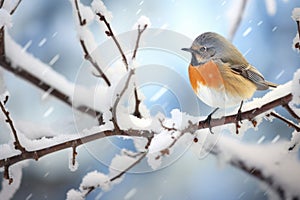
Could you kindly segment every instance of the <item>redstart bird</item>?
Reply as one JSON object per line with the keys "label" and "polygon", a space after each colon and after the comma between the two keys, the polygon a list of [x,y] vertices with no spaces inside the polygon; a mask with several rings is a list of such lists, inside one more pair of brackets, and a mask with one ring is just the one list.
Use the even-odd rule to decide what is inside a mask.
{"label": "redstart bird", "polygon": [[190,83],[195,93],[203,102],[212,107],[217,108],[207,117],[208,122],[210,122],[212,114],[219,108],[232,107],[240,104],[239,115],[243,100],[251,98],[256,90],[265,90],[271,87],[276,87],[276,84],[266,81],[261,73],[257,69],[247,62],[247,61],[234,45],[222,36],[216,33],[211,32],[207,32],[198,36],[193,42],[191,48],[183,48],[182,50],[190,52],[192,55],[191,61],[188,70]]}

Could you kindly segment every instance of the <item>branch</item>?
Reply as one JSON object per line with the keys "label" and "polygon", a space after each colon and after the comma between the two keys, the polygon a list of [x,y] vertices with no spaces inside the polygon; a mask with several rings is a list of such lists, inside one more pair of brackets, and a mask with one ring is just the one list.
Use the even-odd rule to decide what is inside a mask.
{"label": "branch", "polygon": [[[45,82],[39,77],[33,74],[26,70],[24,66],[13,66],[11,61],[10,60],[6,55],[2,55],[1,57],[0,55],[0,66],[6,70],[12,73],[22,79],[29,82],[30,83],[36,87],[48,93],[64,103],[69,106],[74,108],[81,112],[86,113],[93,117],[95,117],[95,116],[101,121],[102,114],[98,111],[94,109],[84,105],[76,106],[73,103],[70,98],[70,96],[59,90],[55,88],[49,84]],[[0,49],[4,48],[5,46],[5,42],[4,37],[0,38]],[[3,35],[4,33],[6,31],[3,31]]]}
{"label": "branch", "polygon": [[13,15],[16,10],[21,2],[23,0],[18,0],[18,2],[16,3],[14,8],[10,11],[10,15]]}
{"label": "branch", "polygon": [[[281,199],[285,199],[285,192],[282,186],[280,185],[274,184],[274,182],[271,176],[267,175],[265,175],[261,169],[253,166],[250,166],[243,161],[244,160],[236,159],[231,159],[229,162],[229,164],[239,169],[256,178],[270,186],[270,187],[274,189],[275,193],[276,191],[278,195]],[[216,156],[217,156],[221,153],[220,152],[214,151],[210,151],[210,153]]]}
{"label": "branch", "polygon": [[[94,116],[99,116],[102,114],[98,111],[94,110],[94,109],[84,105],[77,106],[73,105],[73,103],[68,95],[54,88],[50,85],[46,83],[38,77],[32,74],[21,67],[20,66],[14,67],[13,67],[11,63],[7,57],[4,57],[0,58],[0,66],[10,72],[24,80],[28,81],[30,83],[36,87],[48,93],[64,103],[69,106],[74,108],[81,112],[86,113],[91,116],[96,117]],[[2,44],[0,40],[0,47],[1,45]]]}
{"label": "branch", "polygon": [[[142,34],[146,29],[148,25],[146,23],[143,28],[142,30],[140,27],[140,25],[138,25],[138,33],[136,42],[134,50],[132,57],[132,60],[135,60],[137,52],[139,47],[140,39]],[[137,117],[138,118],[142,118],[142,116],[139,110],[139,106],[141,102],[141,100],[139,100],[138,95],[137,88],[135,84],[134,89],[135,106],[135,109],[133,113],[133,115]]]}
{"label": "branch", "polygon": [[132,56],[132,60],[134,60],[136,57],[137,52],[139,47],[140,39],[142,34],[146,29],[148,25],[146,23],[143,28],[142,30],[140,27],[140,25],[138,25],[138,32],[137,39],[135,45],[134,51]]}
{"label": "branch", "polygon": [[230,41],[232,41],[242,20],[244,13],[248,0],[242,0],[241,6],[240,7],[237,13],[238,13],[237,20],[236,18],[235,22],[231,28],[229,33],[229,37],[228,37]]}
{"label": "branch", "polygon": [[[80,44],[84,53],[84,58],[89,61],[92,65],[98,72],[100,77],[102,77],[105,82],[108,86],[111,86],[111,84],[108,78],[105,74],[101,69],[98,64],[93,58],[88,50],[87,46],[84,40],[80,38]],[[81,15],[78,3],[78,0],[74,0],[76,11],[77,9],[77,14],[79,22],[79,25],[83,27],[87,25],[86,23],[86,19],[83,19],[82,15]]]}
{"label": "branch", "polygon": [[[251,121],[257,116],[269,110],[278,106],[283,105],[289,103],[292,99],[292,94],[290,93],[288,94],[265,104],[260,107],[259,107],[246,111],[240,113],[240,118],[241,120],[245,120],[246,119]],[[219,126],[231,123],[236,123],[236,119],[237,115],[236,114],[234,115],[224,116],[218,119],[211,119],[210,124],[211,127]],[[205,120],[201,121],[200,121],[198,126],[193,128],[201,129],[208,128],[209,128],[209,123]],[[190,126],[191,129],[194,125],[191,128]]]}
{"label": "branch", "polygon": [[[117,131],[113,130],[109,130],[96,133],[91,135],[68,141],[41,149],[33,151],[29,151],[22,154],[13,156],[0,160],[0,167],[9,166],[21,161],[29,159],[33,159],[37,160],[41,157],[64,149],[70,148],[76,141],[77,147],[84,143],[90,142],[98,139],[110,136],[119,136],[123,135],[137,137],[142,137],[149,138],[153,137],[154,133],[146,130],[139,130],[132,129],[128,130],[121,130]],[[241,119],[243,120],[248,119],[252,119],[257,116],[269,110],[286,103],[290,102],[292,99],[292,95],[291,93],[267,103],[263,105],[259,108],[255,108],[241,113]],[[211,127],[219,126],[231,123],[235,123],[236,115],[228,115],[230,116],[225,116],[219,119],[211,119]],[[188,132],[193,133],[198,130],[210,127],[204,120],[197,123],[191,123],[184,129],[180,131],[184,133]]]}
{"label": "branch", "polygon": [[[6,110],[3,103],[0,100],[0,106],[3,114],[5,115],[6,119],[5,121],[9,124],[10,128],[15,140],[14,145],[14,146],[16,150],[20,150],[22,152],[20,153],[24,153],[28,152],[26,150],[21,144],[18,138],[17,132],[14,126],[12,119],[11,120],[9,113],[10,115],[9,111]],[[7,102],[8,98],[8,96],[6,96],[5,104]]]}
{"label": "branch", "polygon": [[279,119],[284,122],[289,126],[294,128],[297,132],[300,132],[300,127],[295,124],[291,121],[287,119],[275,112],[271,112],[270,115]]}
{"label": "branch", "polygon": [[[109,179],[110,182],[112,182],[121,177],[122,176],[132,168],[142,161],[142,160],[147,154],[147,152],[140,152],[136,154],[135,157],[139,157],[136,161],[131,164],[125,169],[120,172],[120,173]],[[85,199],[89,193],[90,194],[94,189],[95,191],[95,189],[100,187],[100,185],[95,185],[97,186],[91,186],[87,187],[83,186],[83,190],[87,190],[85,194],[84,195]]]}
{"label": "branch", "polygon": [[31,151],[27,151],[21,154],[8,157],[0,160],[0,168],[6,166],[10,166],[21,161],[31,159],[38,161],[37,160],[46,155],[60,151],[69,148],[73,148],[73,147],[75,143],[77,147],[82,145],[82,144],[97,140],[103,138],[111,136],[127,136],[138,137],[151,138],[153,137],[153,133],[149,131],[144,131],[136,130],[130,129],[132,130],[125,131],[121,130],[119,131],[111,130],[107,130],[99,132],[86,136],[71,140],[62,142],[58,144],[46,147],[45,148]]}
{"label": "branch", "polygon": [[103,15],[99,12],[97,12],[96,15],[99,16],[99,20],[104,22],[104,23],[108,29],[106,32],[105,30],[105,32],[108,37],[112,37],[112,38],[118,49],[120,54],[121,54],[122,58],[122,60],[125,66],[127,71],[128,71],[128,62],[124,53],[124,52],[121,47],[120,44],[117,39],[112,30],[110,25],[106,19],[104,15]]}
{"label": "branch", "polygon": [[129,72],[127,79],[123,88],[119,94],[117,94],[116,99],[113,106],[111,110],[112,110],[112,122],[114,123],[114,127],[119,131],[121,130],[119,127],[117,117],[117,107],[122,97],[125,93],[129,86],[130,81],[132,77],[134,74],[134,69],[131,69]]}

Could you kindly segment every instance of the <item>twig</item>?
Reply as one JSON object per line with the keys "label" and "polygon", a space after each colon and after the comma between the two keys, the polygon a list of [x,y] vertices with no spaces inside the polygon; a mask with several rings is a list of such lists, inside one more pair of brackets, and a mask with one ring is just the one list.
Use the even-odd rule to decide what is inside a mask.
{"label": "twig", "polygon": [[2,59],[5,55],[5,43],[1,41],[5,41],[5,33],[4,26],[0,28],[0,59]]}
{"label": "twig", "polygon": [[104,22],[104,23],[106,26],[108,30],[106,31],[105,32],[108,37],[112,37],[112,38],[118,49],[120,54],[121,54],[123,63],[124,63],[126,69],[128,72],[128,63],[125,55],[124,52],[121,47],[120,44],[117,39],[112,30],[110,25],[106,19],[105,16],[98,12],[97,11],[96,15],[99,16],[99,20]]}
{"label": "twig", "polygon": [[[142,118],[142,116],[139,109],[139,104],[140,106],[141,101],[138,97],[137,87],[135,83],[134,87],[134,91],[135,105],[135,109],[133,113],[133,115],[139,118]],[[138,33],[135,46],[134,51],[132,56],[132,60],[135,60],[139,46],[140,40],[142,34],[146,29],[148,25],[146,23],[143,28],[142,30],[140,27],[140,25],[138,25]]]}
{"label": "twig", "polygon": [[138,97],[137,87],[135,83],[134,88],[134,92],[135,104],[135,108],[133,114],[135,116],[138,118],[142,118],[142,115],[139,109],[139,104],[140,106],[141,101]]}
{"label": "twig", "polygon": [[[136,156],[140,156],[139,157],[135,162],[130,165],[125,169],[123,170],[118,174],[111,178],[110,179],[109,181],[112,182],[117,179],[124,175],[126,172],[138,164],[147,154],[147,152],[141,152],[136,155]],[[87,191],[86,192],[84,195],[84,197],[88,197],[86,196],[91,193],[94,190],[99,187],[101,186],[99,185],[94,185],[96,186],[91,186],[87,187],[83,186],[82,188]]]}
{"label": "twig", "polygon": [[130,169],[140,162],[147,154],[147,152],[140,152],[140,156],[135,162],[130,165],[125,169],[117,175],[111,178],[110,180],[111,182],[119,178]]}
{"label": "twig", "polygon": [[4,3],[4,0],[1,0],[0,3],[0,8],[2,8]]}
{"label": "twig", "polygon": [[300,132],[300,127],[295,124],[291,121],[278,114],[274,112],[271,112],[270,115],[279,119],[284,122],[289,126],[294,128],[297,132]]}
{"label": "twig", "polygon": [[[16,149],[21,151],[21,153],[25,153],[26,151],[26,149],[21,145],[19,140],[18,137],[17,132],[14,126],[12,119],[11,120],[9,113],[10,115],[9,111],[6,110],[3,103],[0,100],[0,106],[3,114],[5,115],[6,119],[5,121],[9,124],[10,128],[15,140],[14,144],[15,148]],[[7,96],[6,99],[8,98]]]}
{"label": "twig", "polygon": [[134,50],[132,57],[132,59],[133,61],[136,57],[137,52],[139,47],[140,39],[142,34],[146,29],[148,25],[146,23],[143,28],[142,30],[140,27],[140,25],[138,25],[138,33],[136,42]]}
{"label": "twig", "polygon": [[72,165],[74,166],[76,162],[77,151],[76,150],[77,144],[75,140],[72,146]]}
{"label": "twig", "polygon": [[7,180],[8,180],[8,181],[10,185],[13,181],[14,180],[10,177],[9,170],[9,166],[7,165],[4,166],[4,171],[3,178]]}
{"label": "twig", "polygon": [[112,115],[112,122],[113,122],[115,127],[117,131],[120,131],[119,124],[118,126],[117,111],[117,107],[122,97],[125,93],[129,86],[129,85],[131,78],[134,74],[134,69],[131,69],[128,74],[128,76],[123,88],[119,94],[117,94],[116,99],[114,103],[112,109],[111,107]]}
{"label": "twig", "polygon": [[[296,21],[297,25],[298,35],[300,41],[300,22],[298,21]],[[300,45],[298,41],[295,45],[295,48],[298,48],[300,51]]]}
{"label": "twig", "polygon": [[231,28],[229,33],[229,37],[228,37],[230,41],[232,41],[242,20],[244,13],[248,0],[242,0],[241,6],[238,11],[237,14],[238,12],[237,20],[236,18],[235,22]]}
{"label": "twig", "polygon": [[[80,44],[84,53],[84,58],[89,61],[92,65],[97,71],[98,72],[100,77],[102,77],[105,82],[108,86],[111,86],[111,84],[108,78],[105,74],[101,69],[98,64],[93,58],[87,48],[85,41],[82,39],[80,39]],[[78,0],[74,0],[76,11],[77,9],[77,14],[79,22],[79,25],[83,27],[84,26],[86,26],[86,19],[83,19],[83,18],[80,11],[78,3]]]}
{"label": "twig", "polygon": [[300,121],[300,118],[289,105],[290,104],[284,104],[286,105],[282,105],[290,114],[290,115],[299,121]]}
{"label": "twig", "polygon": [[11,10],[10,15],[14,14],[14,13],[18,7],[22,0],[18,0],[18,1],[13,9]]}

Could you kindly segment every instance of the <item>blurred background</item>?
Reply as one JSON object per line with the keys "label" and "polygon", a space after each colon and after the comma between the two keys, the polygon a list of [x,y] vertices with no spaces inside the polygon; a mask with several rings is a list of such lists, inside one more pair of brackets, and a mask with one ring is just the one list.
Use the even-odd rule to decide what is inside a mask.
{"label": "blurred background", "polygon": [[[121,183],[113,186],[112,190],[102,194],[101,190],[94,191],[88,198],[117,199],[160,199],[268,199],[268,194],[270,190],[255,179],[240,171],[228,165],[222,166],[215,157],[211,156],[199,159],[192,150],[186,150],[181,155],[154,172],[146,168],[138,173],[134,169],[125,175]],[[300,7],[300,2],[295,0],[272,0],[268,1],[252,0],[247,3],[243,19],[234,37],[233,42],[249,61],[260,70],[267,80],[281,84],[285,83],[293,78],[293,74],[300,66],[299,53],[292,49],[292,41],[297,32],[296,23],[292,20],[291,15],[293,8]],[[23,0],[13,17],[13,27],[8,31],[18,44],[27,48],[29,52],[47,64],[55,57],[59,58],[52,66],[54,70],[62,74],[70,81],[77,82],[79,72],[84,64],[81,48],[76,34],[70,1],[53,0],[49,1],[32,0],[28,1]],[[226,1],[222,0],[207,1],[201,0],[129,0],[125,2],[112,0],[103,2],[112,13],[113,17],[111,24],[116,34],[121,34],[130,31],[137,20],[143,15],[147,16],[151,21],[151,28],[169,30],[185,38],[186,45],[200,34],[207,31],[217,32],[227,37],[239,6],[237,1],[231,0]],[[88,172],[96,170],[107,173],[110,161],[120,148],[127,148],[132,149],[132,142],[118,138],[112,138],[94,142],[78,148],[78,160],[79,166],[77,171],[71,172],[68,166],[70,149],[47,156],[37,162],[31,161],[28,166],[23,169],[23,176],[20,188],[15,195],[13,199],[65,199],[67,191],[73,188],[78,188],[84,175]],[[164,81],[155,85],[142,85],[141,89],[146,98],[145,103],[150,109],[152,116],[160,112],[168,116],[173,108],[182,108],[182,102],[190,104],[182,110],[188,113],[206,115],[211,110],[196,99],[188,84],[187,68],[190,58],[188,54],[181,55],[160,51],[150,52],[142,49],[138,55],[139,62],[146,67],[151,64],[150,70],[141,71],[141,77],[154,77],[165,72],[171,72],[160,79]],[[5,71],[5,79],[10,96],[10,100],[7,106],[16,125],[21,130],[31,125],[41,127],[59,134],[69,134],[76,133],[79,122],[74,120],[72,109],[53,98],[42,99],[43,92]],[[234,136],[246,142],[253,143],[268,143],[279,134],[281,140],[289,139],[293,130],[277,120],[271,122],[265,122],[260,125],[259,131],[249,130],[244,135]],[[107,40],[102,28],[95,24],[90,27],[100,45]],[[11,140],[10,132],[2,121],[0,140],[1,144],[6,143]],[[88,119],[83,117],[81,129],[89,127]],[[150,99],[165,87],[169,88],[159,97]],[[264,92],[257,92],[254,96],[259,97],[263,96]],[[91,2],[86,0],[81,2],[88,6]],[[283,110],[278,109],[285,116],[289,117]],[[182,88],[175,87],[176,81]],[[182,44],[175,39],[174,43]],[[197,109],[193,109],[193,105],[197,105]],[[225,131],[219,134],[229,134]]]}

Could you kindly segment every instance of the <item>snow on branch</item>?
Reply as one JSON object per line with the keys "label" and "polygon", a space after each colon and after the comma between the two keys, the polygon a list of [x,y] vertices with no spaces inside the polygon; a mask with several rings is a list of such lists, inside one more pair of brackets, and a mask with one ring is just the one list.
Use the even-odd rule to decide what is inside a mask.
{"label": "snow on branch", "polygon": [[[279,199],[296,199],[300,197],[299,185],[300,183],[300,163],[297,158],[296,153],[292,153],[287,150],[290,142],[284,141],[262,145],[254,144],[247,144],[227,136],[223,136],[216,141],[216,136],[208,135],[209,139],[206,138],[205,143],[201,144],[205,150],[214,155],[221,161],[229,164],[264,182],[275,192],[276,192]],[[197,134],[202,136],[199,140],[200,142],[204,136],[206,134],[202,132]]]}
{"label": "snow on branch", "polygon": [[294,8],[292,12],[292,17],[295,22],[296,22],[297,26],[298,35],[297,33],[295,37],[293,40],[293,48],[300,50],[300,39],[299,41],[300,35],[300,8]]}
{"label": "snow on branch", "polygon": [[[66,104],[84,113],[86,113],[92,116],[99,115],[99,111],[94,110],[92,105],[87,102],[77,102],[72,101],[75,85],[67,80],[64,76],[56,72],[50,67],[33,56],[28,53],[23,51],[22,47],[20,46],[6,33],[5,41],[0,39],[0,47],[6,47],[5,56],[0,58],[0,66],[37,87],[60,100]],[[87,95],[93,91],[89,91],[82,86],[76,85],[76,87],[83,93],[81,94]]]}
{"label": "snow on branch", "polygon": [[108,86],[111,86],[110,80],[108,78],[100,67],[97,61],[92,55],[90,52],[96,49],[96,43],[94,38],[93,35],[88,28],[88,26],[94,18],[94,14],[90,7],[85,6],[81,4],[79,0],[71,0],[74,15],[77,15],[76,26],[76,30],[79,38],[80,44],[84,53],[84,58],[89,61],[99,74],[100,75],[95,75],[102,78]]}
{"label": "snow on branch", "polygon": [[[112,38],[120,53],[126,70],[125,80],[109,108],[111,120],[102,122],[100,126],[92,128],[79,134],[69,135],[58,135],[51,138],[42,138],[37,142],[25,138],[26,144],[21,145],[7,110],[1,102],[1,108],[14,135],[16,148],[22,152],[8,150],[0,160],[0,168],[4,168],[4,177],[12,181],[10,173],[14,174],[12,169],[30,159],[38,160],[42,157],[68,148],[72,149],[70,164],[76,169],[76,158],[78,147],[85,143],[111,136],[131,137],[139,152],[121,151],[121,155],[117,155],[112,159],[109,173],[107,175],[96,171],[88,173],[83,179],[78,191],[71,189],[67,195],[67,199],[83,199],[96,188],[100,188],[104,191],[109,190],[113,184],[119,181],[126,172],[146,158],[151,168],[157,168],[161,163],[162,158],[169,155],[177,144],[184,139],[192,141],[197,145],[226,162],[261,180],[272,188],[280,198],[298,198],[300,194],[297,188],[299,181],[294,178],[299,176],[299,163],[294,152],[299,146],[299,125],[282,117],[273,110],[277,107],[282,106],[299,122],[299,117],[290,104],[299,105],[300,100],[299,89],[300,72],[295,73],[293,81],[286,83],[267,93],[264,97],[256,99],[245,104],[239,118],[243,123],[240,127],[234,126],[237,132],[239,128],[245,130],[251,127],[255,127],[266,116],[273,116],[283,121],[295,129],[291,143],[283,142],[267,146],[247,145],[230,138],[221,138],[219,142],[215,142],[216,134],[210,135],[208,129],[229,124],[237,125],[237,115],[235,111],[230,114],[212,119],[209,125],[206,120],[198,120],[207,117],[201,116],[194,117],[173,109],[171,120],[161,116],[152,117],[147,128],[125,127],[121,126],[121,116],[132,117],[128,112],[124,114],[120,104],[122,98],[127,91],[134,91],[136,107],[133,115],[137,117],[133,120],[144,120],[139,112],[139,99],[136,85],[132,86],[135,67],[131,68],[125,54],[110,25],[111,15],[101,0],[93,0],[91,8],[82,5],[79,0],[71,0],[76,21],[80,43],[86,58],[96,69],[109,86],[110,82],[90,53],[95,49],[96,44],[87,26],[98,16],[100,22],[103,22],[107,29],[105,32],[107,36]],[[75,86],[45,64],[26,52],[10,38],[1,27],[0,38],[0,47],[5,50],[1,51],[0,65],[4,68],[19,76],[71,106],[75,106],[78,110],[92,114],[103,116],[99,111],[95,111],[89,103],[83,100],[71,101]],[[138,21],[138,33],[132,58],[134,62],[138,50],[141,36],[150,20],[144,18]],[[246,6],[247,0],[244,0],[230,35],[232,39],[241,21]],[[77,86],[83,96],[88,95],[90,91],[83,87]],[[282,172],[289,171],[288,166],[293,166],[292,172],[294,176],[284,176]],[[294,18],[297,22],[300,34],[298,11],[295,11]],[[277,152],[278,156],[274,157],[269,156],[271,152]],[[0,150],[8,148],[1,144]],[[231,130],[232,126],[225,127]],[[136,141],[142,139],[141,143]],[[257,156],[264,152],[262,156]],[[204,139],[204,137],[213,139]],[[13,8],[17,7],[18,3]]]}

